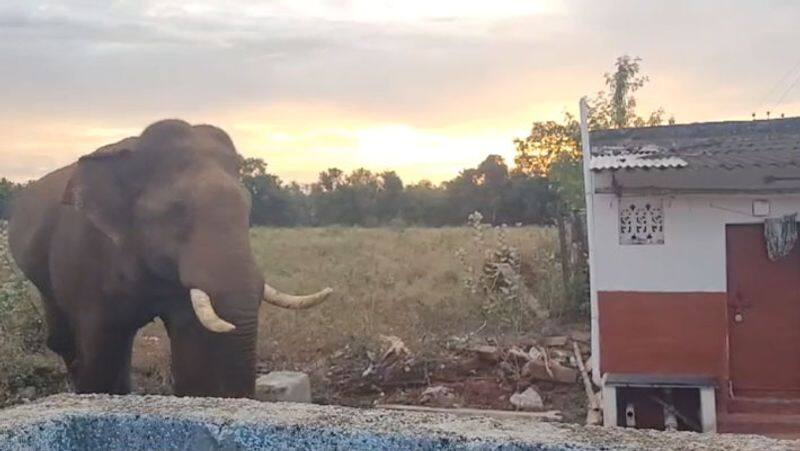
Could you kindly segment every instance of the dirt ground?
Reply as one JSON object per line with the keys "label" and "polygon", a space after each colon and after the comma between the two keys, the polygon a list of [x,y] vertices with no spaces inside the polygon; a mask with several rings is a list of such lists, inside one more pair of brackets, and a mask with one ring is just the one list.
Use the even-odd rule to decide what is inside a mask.
{"label": "dirt ground", "polygon": [[[433,342],[424,350],[411,350],[393,358],[383,359],[388,343],[382,347],[371,344],[353,342],[332,353],[311,351],[296,356],[290,361],[283,359],[262,359],[258,364],[258,373],[264,374],[274,370],[294,370],[308,373],[312,381],[313,399],[315,403],[361,407],[369,407],[384,404],[401,404],[453,408],[471,408],[505,410],[518,410],[508,401],[512,394],[534,386],[544,402],[543,410],[559,410],[565,422],[584,423],[586,414],[586,399],[584,389],[579,378],[572,383],[560,383],[522,376],[518,368],[510,368],[505,360],[497,362],[487,361],[469,350],[477,346],[487,346],[501,349],[512,347],[523,349],[540,337],[532,336],[474,337]],[[169,343],[160,324],[148,326],[137,338],[134,352],[133,371],[135,391],[144,394],[169,394],[171,390],[169,378]],[[549,327],[550,331],[559,330],[564,336],[577,335],[586,337],[589,331],[583,323]],[[581,348],[588,352],[588,343],[581,341]],[[432,386],[434,394],[426,393]]]}

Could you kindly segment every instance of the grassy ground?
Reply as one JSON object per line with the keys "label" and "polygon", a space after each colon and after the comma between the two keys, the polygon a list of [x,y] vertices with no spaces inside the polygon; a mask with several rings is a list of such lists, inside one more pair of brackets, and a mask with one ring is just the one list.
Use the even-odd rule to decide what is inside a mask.
{"label": "grassy ground", "polygon": [[[474,228],[396,228],[365,229],[332,227],[312,229],[278,229],[256,228],[251,231],[254,252],[268,282],[285,291],[303,293],[330,286],[336,291],[326,303],[312,310],[296,312],[265,306],[261,308],[259,347],[259,357],[266,369],[301,369],[315,374],[316,382],[324,384],[326,368],[332,367],[331,356],[356,359],[379,352],[382,334],[400,337],[413,353],[420,356],[435,353],[454,337],[464,337],[476,332],[499,341],[538,332],[543,328],[557,329],[557,321],[541,322],[523,305],[487,309],[485,295],[469,291],[464,283],[471,273],[465,266],[480,267],[485,258],[485,251],[496,248],[499,230],[487,229],[476,241]],[[521,227],[505,230],[505,243],[519,250],[522,276],[526,289],[557,318],[570,319],[576,307],[564,304],[556,255],[557,243],[553,229],[536,227]],[[169,393],[169,346],[162,325],[157,322],[144,328],[137,338],[134,355],[134,382],[140,392]],[[0,340],[0,356],[6,352]],[[464,257],[456,256],[460,248]]]}

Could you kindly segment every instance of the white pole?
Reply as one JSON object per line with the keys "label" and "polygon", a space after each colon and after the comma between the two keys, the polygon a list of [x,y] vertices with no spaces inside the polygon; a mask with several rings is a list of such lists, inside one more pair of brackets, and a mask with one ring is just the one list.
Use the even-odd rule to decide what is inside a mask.
{"label": "white pole", "polygon": [[587,234],[590,299],[591,334],[591,360],[592,378],[595,385],[601,386],[599,331],[599,322],[597,293],[595,281],[596,275],[596,268],[594,262],[594,215],[593,208],[594,182],[590,167],[590,144],[588,122],[588,106],[586,96],[580,99],[580,123],[583,164],[583,173],[586,209],[586,224]]}

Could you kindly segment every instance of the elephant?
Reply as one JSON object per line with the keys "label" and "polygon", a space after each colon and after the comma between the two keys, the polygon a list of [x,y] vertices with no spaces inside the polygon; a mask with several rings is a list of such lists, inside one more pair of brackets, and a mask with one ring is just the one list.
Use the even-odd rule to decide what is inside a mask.
{"label": "elephant", "polygon": [[250,193],[239,183],[238,172],[241,158],[227,132],[212,125],[191,125],[183,120],[171,119],[154,122],[140,134],[100,148],[26,186],[14,200],[9,225],[9,242],[12,256],[23,273],[38,288],[44,307],[48,347],[62,358],[76,393],[128,394],[131,390],[130,371],[133,342],[138,329],[157,318],[163,320],[170,342],[173,391],[178,396],[254,397],[255,385],[258,311],[262,301],[285,308],[302,309],[321,304],[333,290],[329,288],[307,296],[288,295],[266,284],[252,253],[249,235]]}

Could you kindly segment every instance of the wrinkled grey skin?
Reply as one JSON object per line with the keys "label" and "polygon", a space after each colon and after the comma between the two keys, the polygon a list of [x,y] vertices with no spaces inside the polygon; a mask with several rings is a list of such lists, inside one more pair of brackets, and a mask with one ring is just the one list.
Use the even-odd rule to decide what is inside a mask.
{"label": "wrinkled grey skin", "polygon": [[[233,397],[253,397],[258,314],[264,282],[252,254],[248,235],[250,198],[238,181],[238,154],[226,132],[209,125],[192,126],[180,120],[164,120],[147,127],[139,137],[129,138],[102,148],[26,187],[15,202],[10,223],[10,246],[17,264],[41,292],[45,307],[48,330],[47,345],[64,359],[77,392],[129,393],[132,342],[137,330],[158,316],[165,322],[170,339],[175,394],[181,395]],[[216,314],[237,327],[227,334],[212,333],[201,326],[191,307],[188,291],[196,287],[210,294]]]}

